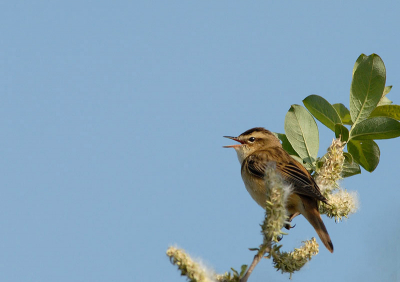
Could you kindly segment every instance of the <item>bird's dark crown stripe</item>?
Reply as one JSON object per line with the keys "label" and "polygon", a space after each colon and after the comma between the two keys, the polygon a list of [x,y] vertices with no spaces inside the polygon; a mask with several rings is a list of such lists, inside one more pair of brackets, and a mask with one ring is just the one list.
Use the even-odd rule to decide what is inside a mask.
{"label": "bird's dark crown stripe", "polygon": [[257,127],[250,129],[241,134],[242,135],[249,135],[254,132],[258,132],[271,133],[270,131],[265,129],[266,128],[260,127]]}

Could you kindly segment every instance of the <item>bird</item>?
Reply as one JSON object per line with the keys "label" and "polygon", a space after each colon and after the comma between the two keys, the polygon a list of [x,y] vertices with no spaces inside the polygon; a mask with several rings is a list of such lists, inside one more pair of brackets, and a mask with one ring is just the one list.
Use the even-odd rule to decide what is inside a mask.
{"label": "bird", "polygon": [[[329,204],[327,200],[322,194],[318,186],[311,175],[304,166],[288,154],[283,148],[278,138],[268,130],[262,127],[255,127],[244,132],[237,137],[223,136],[238,142],[239,144],[224,146],[224,148],[234,148],[237,154],[241,167],[241,175],[246,188],[252,197],[261,207],[265,208],[266,198],[265,170],[270,163],[274,164],[275,170],[282,178],[286,183],[291,185],[293,190],[289,196],[286,205],[286,209],[289,216],[289,222],[299,214],[303,215],[316,231],[320,239],[328,250],[332,253],[334,249],[331,239],[319,213],[318,206],[319,201]],[[291,229],[290,224],[286,228]]]}

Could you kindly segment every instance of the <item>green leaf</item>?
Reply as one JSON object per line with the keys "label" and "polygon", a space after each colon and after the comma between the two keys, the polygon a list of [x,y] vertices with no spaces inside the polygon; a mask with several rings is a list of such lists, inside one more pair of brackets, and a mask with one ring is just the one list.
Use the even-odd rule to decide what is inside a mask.
{"label": "green leaf", "polygon": [[308,160],[304,160],[299,157],[300,156],[294,155],[290,155],[290,156],[301,164],[310,172],[314,171],[314,163],[305,162]]}
{"label": "green leaf", "polygon": [[357,59],[353,68],[353,69],[352,75],[354,75],[355,72],[359,64],[367,58],[368,56],[362,53]]}
{"label": "green leaf", "polygon": [[393,86],[386,86],[384,89],[384,91],[382,97],[379,102],[378,105],[378,106],[389,105],[393,103],[393,102],[386,97],[387,94],[391,91],[392,87]]}
{"label": "green leaf", "polygon": [[335,131],[335,124],[342,123],[340,117],[332,105],[326,100],[322,97],[317,95],[311,95],[302,100],[305,106],[313,116],[317,119],[323,124],[333,131]]}
{"label": "green leaf", "polygon": [[248,266],[246,265],[242,265],[241,268],[240,277],[244,277],[242,276],[244,275],[246,271]]}
{"label": "green leaf", "polygon": [[366,170],[370,172],[374,171],[377,166],[379,162],[380,156],[380,151],[378,145],[372,140],[364,140],[360,141],[354,140],[350,140],[347,145],[348,152],[353,156],[354,160],[362,166]]}
{"label": "green leaf", "polygon": [[343,124],[352,125],[353,123],[351,120],[351,118],[349,110],[341,103],[337,103],[332,105],[335,109],[340,117]]}
{"label": "green leaf", "polygon": [[326,161],[329,157],[329,153],[326,153],[325,155],[320,158],[317,159],[316,164],[316,168],[321,168]]}
{"label": "green leaf", "polygon": [[291,155],[292,159],[293,158],[300,163],[304,165],[303,158],[302,160],[299,156],[295,155]]}
{"label": "green leaf", "polygon": [[335,127],[335,137],[337,138],[341,137],[341,141],[343,142],[347,142],[349,138],[349,131],[344,125],[340,124],[336,124]]}
{"label": "green leaf", "polygon": [[358,174],[362,173],[361,172],[360,165],[357,163],[356,162],[350,163],[345,159],[342,172],[342,177],[344,178],[348,177]]}
{"label": "green leaf", "polygon": [[384,97],[391,91],[392,87],[393,86],[386,86],[384,89],[384,91],[382,97]]}
{"label": "green leaf", "polygon": [[381,98],[384,90],[386,78],[386,73],[385,66],[381,58],[377,54],[372,54],[361,61],[354,72],[350,90],[350,113],[353,123],[356,124],[366,119],[371,113],[377,105]]}
{"label": "green leaf", "polygon": [[372,117],[361,122],[357,124],[351,129],[350,134],[350,139],[358,140],[363,139],[363,140],[368,139],[387,139],[394,138],[400,136],[400,123],[394,119],[387,117]]}
{"label": "green leaf", "polygon": [[299,156],[298,155],[296,151],[295,151],[287,138],[288,137],[284,134],[280,133],[274,133],[274,135],[281,140],[283,149],[288,153],[291,155]]}
{"label": "green leaf", "polygon": [[393,102],[385,96],[386,97],[382,97],[378,104],[378,106],[389,105],[391,105]]}
{"label": "green leaf", "polygon": [[353,158],[351,154],[347,152],[344,152],[343,154],[346,160],[351,164],[353,163]]}
{"label": "green leaf", "polygon": [[309,163],[313,163],[313,162],[317,157],[319,146],[319,137],[317,124],[311,114],[303,107],[299,105],[292,105],[285,118],[285,122],[284,127],[286,136],[293,148],[302,159]]}
{"label": "green leaf", "polygon": [[371,113],[370,117],[374,117],[381,116],[389,117],[398,120],[400,120],[400,105],[386,105],[382,106],[378,106],[377,108],[373,109],[375,110]]}

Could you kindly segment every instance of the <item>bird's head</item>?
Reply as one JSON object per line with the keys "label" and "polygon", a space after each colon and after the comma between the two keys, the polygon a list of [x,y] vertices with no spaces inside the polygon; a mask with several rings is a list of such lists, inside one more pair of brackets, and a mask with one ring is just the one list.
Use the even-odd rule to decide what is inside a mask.
{"label": "bird's head", "polygon": [[257,127],[248,130],[243,133],[237,137],[225,136],[223,137],[239,142],[239,144],[227,146],[224,146],[224,148],[233,148],[236,150],[240,164],[245,159],[251,154],[258,150],[271,147],[277,146],[281,146],[279,139],[269,131],[261,127]]}

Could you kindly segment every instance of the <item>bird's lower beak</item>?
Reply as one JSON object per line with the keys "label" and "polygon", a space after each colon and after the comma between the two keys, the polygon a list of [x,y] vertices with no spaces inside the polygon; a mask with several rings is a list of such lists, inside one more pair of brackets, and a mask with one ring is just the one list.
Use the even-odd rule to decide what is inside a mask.
{"label": "bird's lower beak", "polygon": [[225,146],[222,147],[225,148],[237,148],[243,145],[243,142],[241,141],[236,137],[226,136],[222,136],[225,138],[231,139],[240,143],[242,144],[231,145]]}

